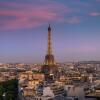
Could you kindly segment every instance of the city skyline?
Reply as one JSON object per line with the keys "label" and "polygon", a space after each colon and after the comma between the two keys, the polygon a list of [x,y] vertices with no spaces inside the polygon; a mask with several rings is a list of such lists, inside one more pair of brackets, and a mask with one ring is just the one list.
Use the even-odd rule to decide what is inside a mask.
{"label": "city skyline", "polygon": [[100,60],[100,44],[99,46],[100,38],[99,40],[100,34],[100,27],[99,29],[100,23],[100,0],[83,0],[85,1],[77,0],[46,0],[15,0],[16,1],[10,0],[0,0],[0,62],[3,63],[10,63],[8,62],[14,63],[18,62],[27,63],[35,63],[43,62],[46,53],[47,47],[47,36],[48,34],[47,29],[49,24],[51,24],[52,32],[53,53],[55,56],[55,60],[58,62],[74,61],[83,60]]}

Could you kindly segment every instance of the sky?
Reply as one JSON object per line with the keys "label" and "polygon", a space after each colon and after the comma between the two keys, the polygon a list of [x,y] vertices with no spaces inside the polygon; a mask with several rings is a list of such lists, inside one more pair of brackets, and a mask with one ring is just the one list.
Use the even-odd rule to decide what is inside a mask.
{"label": "sky", "polygon": [[15,62],[24,63],[39,63],[44,61],[44,58],[46,54],[47,48],[47,29],[49,24],[51,25],[52,31],[52,43],[53,53],[55,57],[56,62],[76,61],[81,60],[100,60],[100,0],[0,0],[0,62],[3,63],[17,63]]}

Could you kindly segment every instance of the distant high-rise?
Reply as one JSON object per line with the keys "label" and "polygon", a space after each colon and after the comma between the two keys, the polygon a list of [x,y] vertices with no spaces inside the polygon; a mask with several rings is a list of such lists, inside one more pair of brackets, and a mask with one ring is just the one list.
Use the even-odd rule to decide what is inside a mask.
{"label": "distant high-rise", "polygon": [[56,73],[57,75],[57,69],[58,69],[55,63],[54,56],[52,52],[52,44],[51,39],[52,41],[51,36],[51,28],[49,24],[48,31],[48,44],[47,53],[45,57],[44,63],[41,69],[41,70],[45,75],[45,80],[48,81],[53,81],[55,77],[56,75],[57,77]]}

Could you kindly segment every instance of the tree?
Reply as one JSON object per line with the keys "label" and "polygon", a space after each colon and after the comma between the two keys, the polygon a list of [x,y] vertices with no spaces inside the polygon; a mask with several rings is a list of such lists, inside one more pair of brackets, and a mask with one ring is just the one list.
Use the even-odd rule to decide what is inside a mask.
{"label": "tree", "polygon": [[16,99],[18,96],[18,80],[17,79],[14,79],[10,80],[0,83],[0,100],[3,100],[3,93],[5,93],[6,99],[7,100],[16,100]]}

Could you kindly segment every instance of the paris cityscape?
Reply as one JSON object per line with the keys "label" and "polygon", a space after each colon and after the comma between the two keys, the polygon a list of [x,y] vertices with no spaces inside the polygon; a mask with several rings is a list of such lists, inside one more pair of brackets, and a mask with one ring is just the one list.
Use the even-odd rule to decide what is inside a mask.
{"label": "paris cityscape", "polygon": [[0,100],[100,100],[100,48],[99,44],[100,42],[99,36],[100,38],[100,27],[99,29],[100,23],[100,0],[0,0]]}

